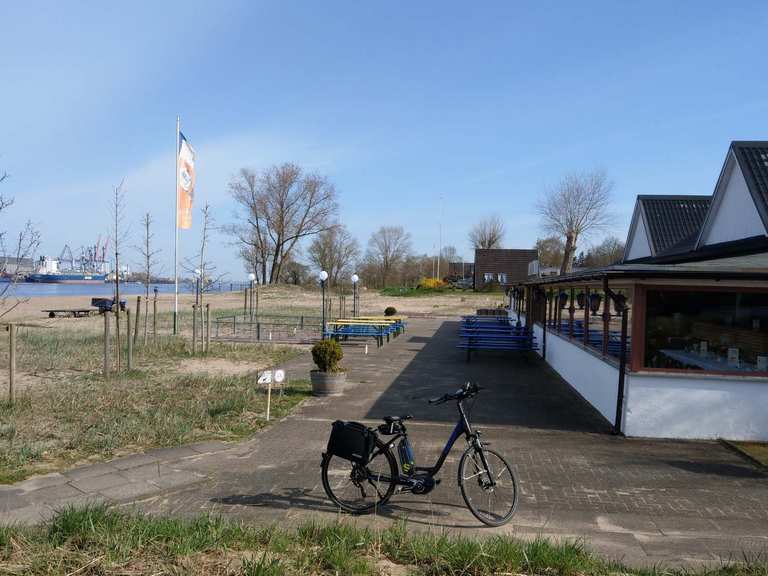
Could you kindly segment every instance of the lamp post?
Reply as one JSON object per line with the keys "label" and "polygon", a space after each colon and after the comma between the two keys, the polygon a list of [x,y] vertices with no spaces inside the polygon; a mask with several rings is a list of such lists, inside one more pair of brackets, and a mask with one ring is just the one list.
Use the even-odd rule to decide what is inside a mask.
{"label": "lamp post", "polygon": [[359,315],[358,304],[357,285],[359,281],[359,276],[355,273],[351,275],[351,280],[353,288],[353,292],[352,315],[353,317],[357,317]]}
{"label": "lamp post", "polygon": [[326,314],[325,284],[328,277],[328,273],[324,270],[322,270],[319,275],[321,285],[322,297],[322,322],[321,326],[322,332],[322,339],[325,339],[326,327],[326,320],[325,322]]}
{"label": "lamp post", "polygon": [[253,321],[253,315],[254,317],[253,308],[253,297],[254,287],[256,276],[252,271],[248,276],[250,283],[250,289],[249,310],[251,322]]}

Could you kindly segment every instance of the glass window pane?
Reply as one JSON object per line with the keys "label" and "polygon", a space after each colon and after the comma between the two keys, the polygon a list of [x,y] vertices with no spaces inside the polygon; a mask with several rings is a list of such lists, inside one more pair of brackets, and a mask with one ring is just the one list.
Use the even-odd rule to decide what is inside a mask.
{"label": "glass window pane", "polygon": [[648,290],[647,295],[645,367],[744,373],[768,370],[768,293],[751,292]]}

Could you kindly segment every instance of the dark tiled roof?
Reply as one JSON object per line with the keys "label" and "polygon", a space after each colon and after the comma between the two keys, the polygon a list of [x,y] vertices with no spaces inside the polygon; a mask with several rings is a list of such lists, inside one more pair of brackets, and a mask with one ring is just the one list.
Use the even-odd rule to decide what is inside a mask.
{"label": "dark tiled roof", "polygon": [[638,197],[647,229],[648,236],[655,254],[665,253],[680,244],[679,250],[684,251],[691,248],[684,241],[690,239],[694,241],[705,219],[712,196],[689,196],[685,195],[675,196],[642,195]]}
{"label": "dark tiled roof", "polygon": [[762,219],[768,228],[768,141],[735,141],[731,143],[731,147],[742,170],[744,176]]}

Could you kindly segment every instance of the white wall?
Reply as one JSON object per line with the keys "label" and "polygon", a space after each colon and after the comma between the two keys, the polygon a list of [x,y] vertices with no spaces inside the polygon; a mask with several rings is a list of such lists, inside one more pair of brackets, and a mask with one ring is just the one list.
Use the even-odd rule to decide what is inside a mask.
{"label": "white wall", "polygon": [[[611,365],[577,345],[571,344],[568,340],[549,332],[547,336],[546,359],[550,366],[602,414],[612,424],[615,420],[619,370]],[[538,352],[541,356],[543,339],[543,330],[541,326],[535,324],[534,333],[540,348]]]}
{"label": "white wall", "polygon": [[[676,374],[648,374],[628,373],[625,382],[625,403],[621,430],[628,436],[663,438],[708,439],[721,438],[736,440],[768,441],[768,379]],[[609,422],[614,423],[618,385],[618,369],[593,354],[550,331],[547,335],[546,358],[551,367],[601,413]],[[541,325],[534,325],[534,333],[542,353],[543,333]]]}
{"label": "white wall", "polygon": [[651,256],[651,250],[649,240],[646,233],[643,212],[639,210],[639,212],[635,227],[630,234],[631,239],[631,243],[627,250],[627,260]]}
{"label": "white wall", "polygon": [[700,376],[630,374],[627,380],[626,397],[626,413],[624,431],[627,435],[664,438],[687,438],[691,439],[722,438],[733,440],[755,440],[768,441],[768,379],[727,378]]}
{"label": "white wall", "polygon": [[730,158],[729,163],[729,173],[718,203],[714,208],[711,221],[706,224],[706,229],[702,238],[702,245],[713,244],[761,235],[765,235],[766,231],[758,212],[738,163]]}

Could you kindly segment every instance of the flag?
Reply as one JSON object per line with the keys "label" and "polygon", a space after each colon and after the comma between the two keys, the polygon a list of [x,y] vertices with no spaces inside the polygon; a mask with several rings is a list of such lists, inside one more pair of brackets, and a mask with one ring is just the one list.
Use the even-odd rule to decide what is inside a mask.
{"label": "flag", "polygon": [[178,173],[177,204],[177,227],[183,229],[187,229],[191,228],[192,220],[192,207],[194,195],[195,177],[194,160],[195,162],[195,152],[182,133],[179,131],[179,139],[177,165]]}

